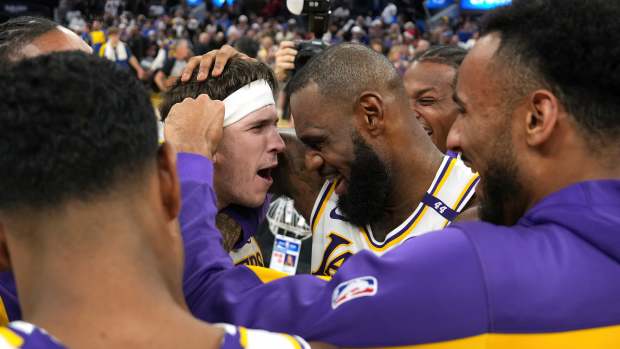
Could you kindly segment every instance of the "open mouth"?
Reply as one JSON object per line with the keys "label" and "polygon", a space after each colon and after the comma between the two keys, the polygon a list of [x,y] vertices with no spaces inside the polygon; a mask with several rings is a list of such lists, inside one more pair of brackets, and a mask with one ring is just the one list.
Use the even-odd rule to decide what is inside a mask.
{"label": "open mouth", "polygon": [[257,173],[258,176],[268,181],[271,181],[272,179],[272,171],[273,167],[269,167],[271,168],[267,168],[259,170]]}

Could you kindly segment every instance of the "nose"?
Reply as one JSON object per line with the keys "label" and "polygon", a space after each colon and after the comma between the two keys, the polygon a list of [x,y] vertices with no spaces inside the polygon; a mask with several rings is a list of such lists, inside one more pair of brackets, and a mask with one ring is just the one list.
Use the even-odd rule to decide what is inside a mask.
{"label": "nose", "polygon": [[275,152],[276,154],[281,153],[283,152],[285,148],[285,144],[282,138],[277,130],[278,129],[274,127],[274,131],[272,133],[270,137],[269,146],[269,152]]}
{"label": "nose", "polygon": [[450,128],[447,138],[446,143],[447,148],[455,152],[462,152],[461,141],[461,125],[460,118],[457,118]]}

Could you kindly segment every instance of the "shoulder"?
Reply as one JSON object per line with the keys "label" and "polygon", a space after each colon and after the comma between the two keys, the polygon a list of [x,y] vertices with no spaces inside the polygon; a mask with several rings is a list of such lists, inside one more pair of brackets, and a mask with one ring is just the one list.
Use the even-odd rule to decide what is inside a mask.
{"label": "shoulder", "polygon": [[306,341],[299,337],[286,334],[270,332],[261,330],[248,329],[244,327],[225,324],[219,325],[226,331],[220,349],[266,349],[270,348],[293,349],[311,349]]}

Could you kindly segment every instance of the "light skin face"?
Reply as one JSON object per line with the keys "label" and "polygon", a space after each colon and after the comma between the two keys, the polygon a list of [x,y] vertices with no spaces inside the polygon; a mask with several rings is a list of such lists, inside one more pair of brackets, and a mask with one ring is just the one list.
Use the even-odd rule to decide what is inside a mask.
{"label": "light skin face", "polygon": [[177,47],[175,55],[178,60],[183,60],[189,58],[189,54],[190,54],[189,48],[187,42],[183,41],[182,40]]}
{"label": "light skin face", "polygon": [[112,46],[116,46],[119,42],[120,40],[120,36],[117,34],[112,34],[110,35],[109,36],[109,41]]}
{"label": "light skin face", "polygon": [[277,154],[284,150],[284,143],[277,130],[277,116],[275,106],[271,105],[260,109],[224,129],[223,137],[215,155],[215,189],[218,199],[218,208],[222,209],[231,204],[236,204],[248,207],[257,207],[263,204],[268,190],[273,182],[271,171],[277,164]]}
{"label": "light skin face", "polygon": [[404,77],[404,83],[407,94],[410,99],[411,107],[416,113],[418,119],[434,143],[444,154],[447,150],[446,141],[449,131],[458,114],[458,109],[452,97],[454,91],[453,84],[456,74],[456,70],[448,65],[430,62],[414,62],[407,71]]}
{"label": "light skin face", "polygon": [[73,32],[68,29],[58,25],[57,30],[53,30],[40,36],[27,45],[22,48],[21,55],[25,58],[31,58],[36,56],[53,52],[79,50],[91,54],[92,52],[92,48],[78,36]]}

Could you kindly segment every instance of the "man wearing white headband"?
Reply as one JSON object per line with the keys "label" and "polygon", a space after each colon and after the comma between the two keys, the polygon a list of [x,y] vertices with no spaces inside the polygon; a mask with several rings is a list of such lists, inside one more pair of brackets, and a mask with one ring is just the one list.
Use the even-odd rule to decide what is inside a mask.
{"label": "man wearing white headband", "polygon": [[225,107],[224,134],[214,160],[214,185],[219,213],[217,217],[218,228],[222,231],[224,245],[236,264],[264,265],[263,258],[257,243],[251,236],[255,235],[260,223],[264,218],[268,204],[267,192],[273,182],[271,171],[277,164],[277,154],[284,150],[284,143],[277,131],[277,117],[273,93],[277,83],[270,68],[264,64],[236,59],[232,59],[227,65],[222,74],[216,78],[212,77],[202,82],[193,81],[175,86],[165,95],[160,111],[164,122],[171,107],[187,98],[195,98],[201,94],[207,94],[212,99],[223,100]]}

